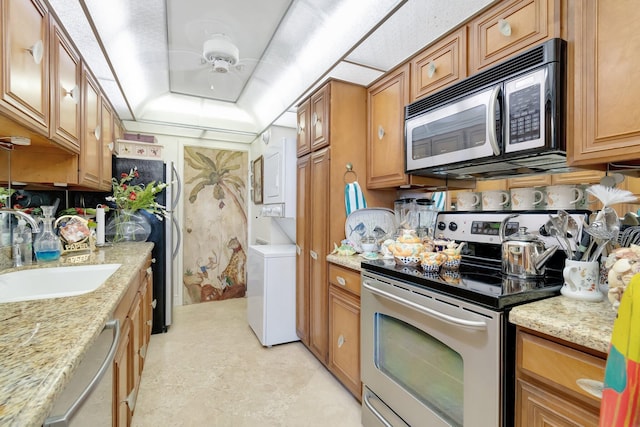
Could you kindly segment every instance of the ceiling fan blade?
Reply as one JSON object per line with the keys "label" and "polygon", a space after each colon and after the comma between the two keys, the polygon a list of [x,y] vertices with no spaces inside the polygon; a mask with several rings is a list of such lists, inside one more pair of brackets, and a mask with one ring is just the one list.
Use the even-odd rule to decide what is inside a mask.
{"label": "ceiling fan blade", "polygon": [[169,69],[179,71],[196,70],[207,67],[208,65],[201,54],[192,50],[169,50]]}

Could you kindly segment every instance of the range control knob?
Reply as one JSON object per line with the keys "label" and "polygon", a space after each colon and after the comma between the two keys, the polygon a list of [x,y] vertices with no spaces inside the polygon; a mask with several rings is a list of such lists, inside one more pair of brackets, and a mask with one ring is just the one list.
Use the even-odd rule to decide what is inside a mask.
{"label": "range control knob", "polygon": [[448,227],[450,231],[455,231],[459,228],[458,227],[457,223],[453,222],[451,222],[450,224],[449,222],[449,227]]}
{"label": "range control knob", "polygon": [[438,230],[443,231],[446,229],[446,223],[442,221],[439,221],[437,225]]}

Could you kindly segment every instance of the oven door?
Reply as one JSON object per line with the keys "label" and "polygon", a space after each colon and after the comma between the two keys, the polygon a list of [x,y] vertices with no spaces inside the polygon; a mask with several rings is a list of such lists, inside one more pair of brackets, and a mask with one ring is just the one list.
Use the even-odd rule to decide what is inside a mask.
{"label": "oven door", "polygon": [[500,107],[499,98],[502,85],[497,85],[406,120],[405,126],[406,140],[406,168],[408,172],[425,168],[430,168],[483,158],[501,155],[500,140]]}
{"label": "oven door", "polygon": [[361,297],[361,344],[363,395],[362,421],[364,426],[392,426],[405,425],[485,427],[501,425],[502,347],[501,343],[502,313],[485,309],[405,283],[363,271]]}

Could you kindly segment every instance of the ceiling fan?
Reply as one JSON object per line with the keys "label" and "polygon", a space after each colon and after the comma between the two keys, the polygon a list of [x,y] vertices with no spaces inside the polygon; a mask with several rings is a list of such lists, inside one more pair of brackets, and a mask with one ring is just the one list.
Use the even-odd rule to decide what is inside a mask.
{"label": "ceiling fan", "polygon": [[212,66],[212,70],[217,73],[228,73],[230,70],[235,69],[241,72],[243,67],[240,63],[238,47],[224,34],[214,34],[211,37],[204,41],[202,55],[204,61]]}

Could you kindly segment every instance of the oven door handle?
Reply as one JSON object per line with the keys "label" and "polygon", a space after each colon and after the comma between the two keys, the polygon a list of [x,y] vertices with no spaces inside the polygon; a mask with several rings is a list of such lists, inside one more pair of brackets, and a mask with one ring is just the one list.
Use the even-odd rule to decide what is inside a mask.
{"label": "oven door handle", "polygon": [[363,401],[365,405],[378,419],[384,426],[385,427],[393,427],[374,406],[370,403],[369,399],[370,395],[365,391],[363,398]]}
{"label": "oven door handle", "polygon": [[393,301],[410,308],[414,309],[422,313],[440,320],[454,325],[472,329],[477,329],[481,330],[486,329],[487,325],[485,321],[474,321],[463,319],[440,312],[423,306],[372,286],[365,281],[363,281],[362,286],[369,291],[373,293],[390,299]]}

